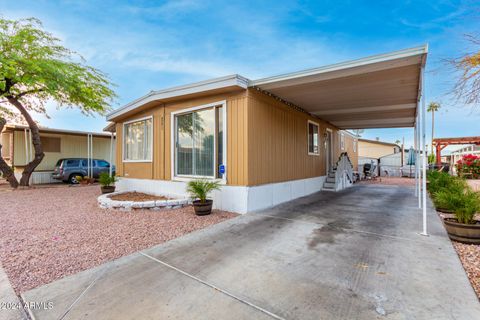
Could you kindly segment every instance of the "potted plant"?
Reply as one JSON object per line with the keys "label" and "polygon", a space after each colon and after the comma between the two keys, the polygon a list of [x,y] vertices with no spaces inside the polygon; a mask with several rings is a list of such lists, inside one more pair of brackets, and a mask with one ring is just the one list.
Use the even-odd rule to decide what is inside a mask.
{"label": "potted plant", "polygon": [[116,178],[113,174],[112,176],[108,173],[104,172],[99,175],[99,182],[101,186],[101,188],[102,194],[111,193],[115,191],[115,186]]}
{"label": "potted plant", "polygon": [[454,217],[447,217],[443,219],[444,224],[448,234],[451,239],[460,242],[474,244],[480,244],[480,224],[475,219],[475,215],[480,209],[480,195],[473,191],[467,188],[461,191],[454,189],[451,190],[447,189],[440,191],[435,196],[440,203],[444,205],[450,210],[454,212]]}
{"label": "potted plant", "polygon": [[209,193],[215,190],[221,189],[219,183],[216,181],[204,179],[199,179],[188,182],[187,191],[194,200],[193,205],[196,215],[206,215],[210,214],[212,210],[213,200],[211,199],[207,199]]}

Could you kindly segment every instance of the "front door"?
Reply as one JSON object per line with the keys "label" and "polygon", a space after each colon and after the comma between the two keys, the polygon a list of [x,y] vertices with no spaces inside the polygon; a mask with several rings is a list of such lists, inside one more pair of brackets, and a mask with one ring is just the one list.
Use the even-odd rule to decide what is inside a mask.
{"label": "front door", "polygon": [[332,131],[328,130],[326,132],[325,148],[326,164],[326,169],[328,175],[328,173],[332,169],[333,163],[333,146]]}

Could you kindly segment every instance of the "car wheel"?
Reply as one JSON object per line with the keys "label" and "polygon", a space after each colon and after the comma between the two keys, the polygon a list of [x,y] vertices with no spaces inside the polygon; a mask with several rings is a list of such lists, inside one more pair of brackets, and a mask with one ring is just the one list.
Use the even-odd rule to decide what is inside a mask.
{"label": "car wheel", "polygon": [[76,176],[80,176],[84,177],[82,175],[76,174],[72,174],[69,176],[69,180],[68,181],[72,184],[78,184],[79,182],[76,178]]}

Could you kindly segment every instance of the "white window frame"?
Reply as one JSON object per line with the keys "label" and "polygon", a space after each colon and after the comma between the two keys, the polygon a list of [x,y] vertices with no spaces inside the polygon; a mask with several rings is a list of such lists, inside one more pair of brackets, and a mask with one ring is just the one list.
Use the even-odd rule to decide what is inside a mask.
{"label": "white window frame", "polygon": [[353,141],[353,152],[356,153],[357,151],[357,147],[358,141],[359,140],[355,139]]}
{"label": "white window frame", "polygon": [[[149,163],[153,162],[153,150],[154,142],[153,140],[154,136],[153,134],[154,130],[154,126],[153,115],[149,115],[151,116],[148,116],[127,121],[123,123],[122,142],[122,162],[127,163]],[[126,143],[125,136],[126,131],[125,129],[127,125],[136,122],[148,120],[149,119],[151,119],[150,141],[151,145],[150,147],[151,149],[151,155],[150,159],[135,160],[131,160],[125,159],[125,147]]]}
{"label": "white window frame", "polygon": [[345,134],[344,132],[340,132],[340,147],[341,151],[345,151]]}
{"label": "white window frame", "polygon": [[[171,146],[170,150],[171,156],[171,180],[176,181],[190,181],[194,179],[206,179],[217,180],[222,184],[226,184],[227,180],[227,129],[227,103],[225,99],[221,101],[215,102],[184,109],[172,112],[170,118],[171,124],[170,128],[171,140]],[[223,131],[222,129],[223,137],[222,145],[223,151],[223,164],[226,170],[222,178],[216,178],[216,174],[218,170],[218,160],[216,156],[217,152],[217,142],[215,139],[214,148],[214,176],[181,175],[176,175],[177,159],[175,156],[176,148],[176,134],[177,136],[175,119],[177,115],[188,114],[199,110],[220,107],[220,105],[223,109],[222,119]],[[215,121],[215,125],[214,132],[217,133],[217,121]]]}
{"label": "white window frame", "polygon": [[[321,141],[320,132],[320,127],[319,123],[309,120],[307,120],[307,151],[308,155],[315,156],[320,156],[320,139]],[[310,152],[309,143],[309,125],[311,124],[317,126],[318,141],[317,142],[317,152]]]}

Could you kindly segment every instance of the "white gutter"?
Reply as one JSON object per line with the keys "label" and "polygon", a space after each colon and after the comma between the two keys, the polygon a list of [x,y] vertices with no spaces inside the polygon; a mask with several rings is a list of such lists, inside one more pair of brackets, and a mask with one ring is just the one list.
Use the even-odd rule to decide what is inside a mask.
{"label": "white gutter", "polygon": [[213,90],[228,87],[235,86],[246,89],[248,86],[249,80],[237,74],[227,76],[194,83],[170,88],[158,91],[152,91],[146,95],[127,104],[113,111],[107,115],[107,121],[111,121],[113,119],[137,108],[147,103],[158,100],[176,97]]}

